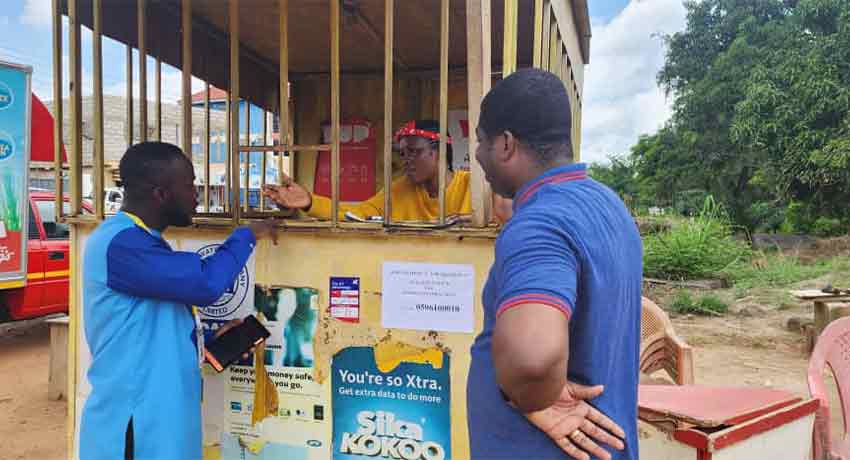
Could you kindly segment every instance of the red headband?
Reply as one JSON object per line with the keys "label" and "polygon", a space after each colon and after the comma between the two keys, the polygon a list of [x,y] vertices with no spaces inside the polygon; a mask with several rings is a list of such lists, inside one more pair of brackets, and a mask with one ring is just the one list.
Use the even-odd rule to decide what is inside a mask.
{"label": "red headband", "polygon": [[[410,136],[415,136],[424,138],[435,141],[439,141],[440,137],[439,133],[427,130],[417,129],[415,125],[415,121],[410,121],[404,125],[395,133],[394,138],[395,142],[399,142],[401,137]],[[446,144],[452,144],[452,141],[451,137],[447,135]]]}

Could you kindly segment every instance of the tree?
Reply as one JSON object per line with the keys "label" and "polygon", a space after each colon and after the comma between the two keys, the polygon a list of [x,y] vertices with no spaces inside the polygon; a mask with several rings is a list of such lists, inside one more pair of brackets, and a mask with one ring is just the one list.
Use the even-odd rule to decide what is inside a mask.
{"label": "tree", "polygon": [[674,113],[669,123],[654,135],[640,138],[631,151],[642,192],[662,201],[686,190],[705,190],[725,206],[736,223],[752,228],[764,223],[767,208],[780,208],[793,201],[805,203],[813,216],[845,216],[850,198],[850,2],[844,0],[702,0],[686,2],[687,23],[686,30],[666,37],[667,56],[657,81],[674,100]]}

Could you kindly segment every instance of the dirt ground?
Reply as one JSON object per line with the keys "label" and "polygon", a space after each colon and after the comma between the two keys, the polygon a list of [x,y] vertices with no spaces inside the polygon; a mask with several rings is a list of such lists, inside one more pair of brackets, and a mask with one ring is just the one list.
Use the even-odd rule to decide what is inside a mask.
{"label": "dirt ground", "polygon": [[[672,316],[676,332],[695,349],[695,381],[699,384],[765,386],[789,390],[802,396],[808,395],[806,380],[807,359],[804,336],[787,330],[785,324],[790,317],[812,318],[810,305],[790,300],[780,292],[764,292],[733,301],[731,311],[722,317]],[[0,325],[0,458],[13,460],[22,459],[65,459],[66,443],[66,401],[48,401],[47,394],[49,336],[44,323],[21,327]],[[663,306],[672,294],[669,290],[649,289],[644,293]],[[834,410],[833,423],[835,433],[841,429],[840,415]],[[833,390],[833,408],[838,398]],[[731,290],[720,294],[732,296]]]}
{"label": "dirt ground", "polygon": [[6,460],[33,459],[57,460],[66,458],[66,401],[48,401],[49,343],[49,332],[46,323],[39,322],[22,325],[0,324],[0,458]]}

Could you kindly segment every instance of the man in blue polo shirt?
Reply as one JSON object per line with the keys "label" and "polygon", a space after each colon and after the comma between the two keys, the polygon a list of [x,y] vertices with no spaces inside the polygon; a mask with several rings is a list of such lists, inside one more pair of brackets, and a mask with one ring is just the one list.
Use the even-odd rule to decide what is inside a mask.
{"label": "man in blue polo shirt", "polygon": [[273,223],[265,222],[235,230],[213,255],[203,260],[197,253],[173,251],[161,235],[168,226],[184,227],[191,224],[197,200],[192,164],[177,146],[163,143],[147,142],[131,146],[120,161],[120,175],[126,194],[121,212],[101,224],[86,241],[83,259],[83,308],[85,336],[93,358],[87,374],[92,389],[84,407],[81,420],[79,454],[82,460],[104,459],[200,460],[202,455],[201,414],[201,378],[200,369],[202,342],[198,319],[192,307],[212,304],[231,286],[249,258],[259,237],[275,237]]}
{"label": "man in blue polo shirt", "polygon": [[[637,396],[641,301],[642,247],[636,225],[622,202],[611,190],[589,178],[584,164],[572,164],[571,111],[566,89],[557,76],[541,70],[529,69],[514,73],[495,86],[482,102],[480,120],[476,133],[480,144],[475,155],[495,193],[513,200],[513,217],[506,223],[496,243],[495,260],[482,296],[485,313],[484,327],[473,346],[468,388],[468,416],[472,459],[531,459],[568,458],[638,459],[637,420]],[[624,446],[609,434],[618,434],[605,415],[624,430]]]}

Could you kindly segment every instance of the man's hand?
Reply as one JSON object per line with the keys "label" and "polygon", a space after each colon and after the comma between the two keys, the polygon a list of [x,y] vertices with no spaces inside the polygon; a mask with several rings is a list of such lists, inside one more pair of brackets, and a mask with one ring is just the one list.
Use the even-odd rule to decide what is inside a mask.
{"label": "man's hand", "polygon": [[277,225],[275,219],[267,219],[260,221],[254,222],[249,225],[249,229],[253,232],[255,239],[259,241],[264,238],[270,238],[275,246],[277,245],[278,233]]}
{"label": "man's hand", "polygon": [[312,204],[312,196],[304,187],[294,182],[287,176],[283,174],[281,186],[269,184],[265,185],[262,191],[263,195],[271,199],[280,207],[290,209],[300,209],[305,210],[310,208]]}
{"label": "man's hand", "polygon": [[[216,339],[225,333],[229,330],[242,324],[243,320],[241,319],[233,319],[226,323],[221,326],[214,334],[214,339]],[[243,360],[247,360],[255,352],[256,347],[252,347],[251,349],[242,355]]]}
{"label": "man's hand", "polygon": [[565,453],[578,460],[588,460],[592,457],[607,460],[611,458],[610,454],[599,446],[594,440],[620,450],[624,449],[625,432],[615,422],[584,401],[601,395],[605,389],[601,386],[589,387],[567,382],[558,400],[549,408],[524,415],[530,422],[548,435]]}

